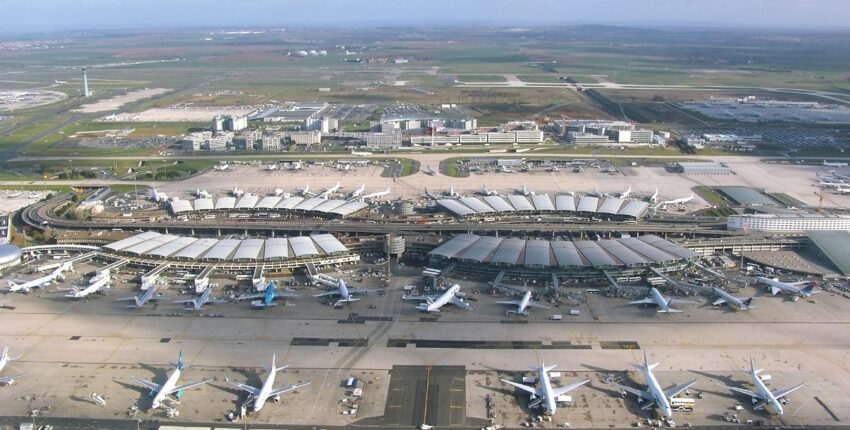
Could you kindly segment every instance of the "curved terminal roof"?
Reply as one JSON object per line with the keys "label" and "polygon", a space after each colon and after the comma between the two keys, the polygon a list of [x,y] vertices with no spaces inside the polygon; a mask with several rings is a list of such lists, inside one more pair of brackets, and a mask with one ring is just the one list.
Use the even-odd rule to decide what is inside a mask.
{"label": "curved terminal roof", "polygon": [[256,204],[255,208],[260,209],[272,209],[282,200],[282,196],[265,196]]}
{"label": "curved terminal roof", "polygon": [[527,196],[515,194],[506,196],[492,196],[452,198],[439,199],[436,203],[457,217],[475,216],[496,213],[529,212],[596,213],[632,218],[641,218],[649,207],[648,203],[639,200],[623,199],[612,197],[601,198],[592,196],[553,195],[539,194]]}
{"label": "curved terminal roof", "polygon": [[344,253],[349,250],[331,234],[315,234],[310,236],[310,237],[321,250],[326,254],[333,254]]}
{"label": "curved terminal roof", "polygon": [[219,240],[203,257],[204,260],[209,260],[220,261],[229,260],[235,249],[240,245],[241,241],[237,239],[225,239],[223,240]]}
{"label": "curved terminal roof", "polygon": [[194,211],[217,210],[265,210],[269,211],[278,210],[293,210],[345,217],[368,208],[369,204],[359,201],[350,201],[335,199],[328,200],[318,197],[305,198],[296,196],[285,198],[278,196],[268,196],[262,197],[248,193],[237,199],[231,196],[221,196],[215,202],[210,198],[200,198],[190,201],[176,200],[169,203],[173,214],[182,214]]}
{"label": "curved terminal roof", "polygon": [[236,200],[234,197],[227,196],[221,197],[216,201],[215,208],[217,210],[235,209]]}
{"label": "curved terminal roof", "polygon": [[239,199],[235,206],[235,209],[251,209],[255,207],[259,200],[258,196],[248,193],[246,193]]}
{"label": "curved terminal roof", "polygon": [[264,245],[264,240],[260,239],[245,239],[247,240],[242,240],[232,258],[234,261],[247,260],[257,260]]}
{"label": "curved terminal roof", "polygon": [[178,237],[173,235],[165,234],[138,243],[122,250],[124,252],[140,255],[177,239]]}
{"label": "curved terminal roof", "polygon": [[184,200],[171,200],[170,205],[171,211],[176,214],[187,212],[191,212],[193,209],[190,201]]}
{"label": "curved terminal roof", "polygon": [[264,255],[264,260],[285,259],[289,257],[288,239],[284,238],[271,238],[266,240],[265,244]]}
{"label": "curved terminal roof", "polygon": [[200,198],[193,201],[195,211],[209,210],[213,210],[215,208],[214,203],[212,198]]}
{"label": "curved terminal roof", "polygon": [[195,242],[197,239],[189,237],[179,237],[174,240],[147,252],[148,255],[164,258],[172,255]]}
{"label": "curved terminal roof", "polygon": [[216,239],[202,238],[197,240],[190,245],[182,249],[178,252],[172,255],[172,257],[180,259],[193,260],[197,259],[219,241]]}
{"label": "curved terminal roof", "polygon": [[312,240],[308,237],[301,236],[299,237],[293,237],[289,239],[290,244],[294,253],[295,257],[307,257],[318,256],[319,252],[316,246]]}
{"label": "curved terminal roof", "polygon": [[596,241],[528,240],[469,234],[460,234],[444,242],[428,254],[439,258],[462,260],[481,264],[520,265],[533,268],[543,268],[556,267],[566,269],[578,269],[592,267],[599,269],[612,269],[656,264],[663,265],[674,263],[681,260],[698,258],[697,254],[669,241],[653,235]]}

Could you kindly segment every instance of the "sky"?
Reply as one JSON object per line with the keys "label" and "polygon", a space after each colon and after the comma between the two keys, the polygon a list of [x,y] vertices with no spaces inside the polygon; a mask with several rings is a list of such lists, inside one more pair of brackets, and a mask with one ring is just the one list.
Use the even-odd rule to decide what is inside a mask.
{"label": "sky", "polygon": [[470,23],[511,25],[534,24],[602,24],[648,26],[692,25],[707,26],[713,25],[770,28],[805,29],[850,29],[850,0],[0,0],[0,11],[4,15],[0,31],[8,33],[27,33],[71,30],[272,26],[438,25],[449,26]]}

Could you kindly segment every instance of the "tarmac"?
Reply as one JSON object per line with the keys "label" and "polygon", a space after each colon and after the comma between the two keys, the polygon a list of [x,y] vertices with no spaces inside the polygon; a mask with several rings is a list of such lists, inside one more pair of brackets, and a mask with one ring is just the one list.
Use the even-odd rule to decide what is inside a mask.
{"label": "tarmac", "polygon": [[[187,367],[181,383],[213,377],[216,382],[186,391],[178,408],[181,422],[215,422],[244,403],[245,396],[224,382],[225,378],[260,386],[273,352],[279,365],[291,365],[278,376],[277,386],[309,380],[313,383],[281,397],[281,404],[268,403],[261,412],[245,419],[247,424],[408,427],[426,422],[443,426],[480,425],[486,417],[484,397],[490,394],[495,423],[516,427],[529,420],[527,397],[497,380],[517,378],[531,365],[558,364],[560,385],[587,378],[592,382],[572,392],[573,405],[559,408],[548,427],[566,423],[575,428],[627,427],[653,414],[639,409],[633,397],[623,398],[601,380],[612,375],[639,388],[643,382],[639,373],[623,373],[647,353],[650,361],[662,362],[655,373],[664,388],[696,378],[691,397],[701,394],[694,412],[675,414],[676,423],[703,426],[724,425],[723,414],[736,414],[741,421],[752,420],[771,426],[842,426],[850,420],[850,369],[848,363],[850,300],[825,293],[795,302],[745,286],[737,295],[755,294],[755,308],[745,313],[712,306],[708,297],[697,298],[699,305],[681,305],[682,315],[660,315],[650,308],[627,305],[628,300],[584,293],[584,285],[565,285],[585,297],[587,302],[536,310],[530,317],[508,317],[494,301],[505,298],[484,292],[487,284],[458,280],[475,310],[446,309],[435,318],[423,318],[410,301],[401,301],[401,286],[421,282],[409,266],[392,278],[386,295],[364,295],[361,301],[336,310],[313,296],[317,287],[298,287],[304,297],[267,310],[252,310],[246,302],[210,306],[199,316],[170,301],[185,298],[174,285],[164,290],[167,301],[136,311],[113,299],[138,292],[130,274],[119,275],[109,295],[74,302],[46,289],[29,295],[8,295],[2,300],[16,308],[0,310],[1,342],[22,359],[9,364],[3,374],[26,374],[13,385],[0,388],[6,401],[0,404],[0,416],[27,416],[36,408],[41,416],[95,419],[135,419],[168,421],[163,410],[150,413],[148,391],[133,383],[129,375],[161,382],[182,350]],[[747,370],[750,356],[772,376],[769,385],[779,389],[805,381],[805,387],[791,395],[784,417],[772,417],[751,409],[749,400],[732,394],[721,385],[748,386]],[[351,375],[361,380],[362,398],[354,399],[342,384]],[[375,288],[381,280],[367,277],[354,287]],[[97,406],[90,398],[93,391],[106,398],[107,406]],[[80,265],[66,284],[93,268]],[[565,314],[563,322],[548,319],[553,313]],[[347,414],[352,401],[358,405],[356,415]],[[569,308],[580,310],[580,316],[567,316]],[[451,349],[439,345],[451,340]],[[133,406],[141,410],[128,414]]]}

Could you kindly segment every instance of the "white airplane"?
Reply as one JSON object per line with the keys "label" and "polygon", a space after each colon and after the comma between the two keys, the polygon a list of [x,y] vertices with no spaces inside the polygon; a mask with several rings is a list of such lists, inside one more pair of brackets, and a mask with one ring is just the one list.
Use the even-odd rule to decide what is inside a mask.
{"label": "white airplane", "polygon": [[278,169],[278,165],[276,164],[270,164],[266,166],[265,171],[270,172]]}
{"label": "white airplane", "polygon": [[428,165],[425,171],[426,174],[433,176],[437,175],[437,172],[430,167],[430,165]]}
{"label": "white airplane", "polygon": [[10,280],[7,281],[8,292],[18,292],[29,293],[32,288],[44,288],[56,280],[64,281],[65,277],[62,273],[66,270],[72,270],[72,263],[68,262],[65,262],[49,274],[33,280],[17,283]]}
{"label": "white airplane", "polygon": [[205,190],[204,190],[197,188],[195,193],[198,198],[210,198],[211,196],[211,194]]}
{"label": "white airplane", "polygon": [[329,196],[337,191],[341,188],[340,182],[338,182],[333,186],[326,189],[321,193],[317,196],[323,199],[328,199]]}
{"label": "white airplane", "polygon": [[54,79],[54,83],[58,85],[59,84],[67,84],[68,82],[69,81],[55,80]]}
{"label": "white airplane", "polygon": [[647,410],[656,404],[664,416],[668,418],[672,416],[672,408],[670,404],[670,400],[694,385],[697,381],[695,380],[676,386],[666,390],[662,390],[659,383],[654,375],[652,371],[659,363],[648,364],[646,351],[644,351],[644,365],[633,364],[634,367],[640,370],[643,374],[647,388],[646,392],[635,388],[626,386],[610,381],[606,381],[607,384],[614,386],[626,392],[636,395],[640,400],[644,400],[645,404],[639,405],[642,410]]}
{"label": "white airplane", "polygon": [[822,188],[841,188],[847,186],[848,186],[848,184],[843,182],[830,182],[822,179],[818,181],[818,185]]}
{"label": "white airplane", "polygon": [[[819,292],[814,290],[815,283],[812,281],[805,281],[789,283],[780,282],[777,277],[772,279],[765,277],[757,277],[756,279],[758,283],[762,284],[769,288],[772,295],[775,295],[781,292],[784,292],[792,295],[798,298],[803,298],[808,297]],[[800,288],[799,285],[807,285],[803,288]]]}
{"label": "white airplane", "polygon": [[[314,295],[312,297],[317,297],[338,296],[341,298],[334,303],[335,307],[343,303],[353,303],[358,301],[361,299],[353,297],[354,294],[365,294],[380,291],[375,289],[349,289],[346,284],[342,279],[338,279],[334,286],[337,289]],[[324,284],[325,281],[319,281]]]}
{"label": "white airplane", "polygon": [[368,157],[374,154],[371,152],[360,152],[352,150],[351,155],[362,157]]}
{"label": "white airplane", "polygon": [[459,197],[459,193],[455,192],[453,186],[451,186],[449,192],[448,191],[448,196],[453,197]]}
{"label": "white airplane", "polygon": [[440,295],[408,296],[403,297],[404,300],[416,300],[425,302],[418,305],[416,309],[428,313],[439,313],[441,308],[445,305],[450,303],[463,308],[468,311],[473,309],[472,306],[462,300],[463,293],[460,293],[460,286],[455,284]]}
{"label": "white airplane", "polygon": [[356,198],[360,196],[364,193],[365,189],[365,184],[362,184],[361,187],[355,190],[351,193],[349,197],[352,198]]}
{"label": "white airplane", "polygon": [[621,199],[625,199],[628,198],[632,191],[632,189],[630,185],[627,190],[619,195],[620,200]]}
{"label": "white airplane", "polygon": [[520,191],[523,196],[527,196],[536,194],[534,192],[529,190],[525,185],[522,185],[522,186],[519,191]]}
{"label": "white airplane", "polygon": [[259,389],[255,387],[243,384],[226,379],[227,382],[236,387],[249,393],[253,399],[253,412],[259,412],[269,398],[273,398],[277,402],[281,394],[309,385],[311,381],[303,383],[289,385],[275,389],[274,386],[276,372],[286,369],[289,366],[276,367],[276,354],[273,355],[271,367],[265,367],[268,375],[263,384]]}
{"label": "white airplane", "polygon": [[[215,379],[208,379],[178,386],[177,383],[181,375],[184,368],[182,358],[182,350],[179,354],[175,370],[166,380],[162,385],[146,380],[139,379],[131,375],[131,379],[151,390],[152,402],[151,409],[155,409],[164,404],[168,406],[179,404],[182,395],[182,391],[197,386],[208,383]],[[176,398],[171,396],[176,394]]]}
{"label": "white airplane", "polygon": [[167,200],[168,198],[167,194],[159,192],[158,191],[155,187],[152,187],[151,195],[151,199],[155,202],[162,202]]}
{"label": "white airplane", "polygon": [[655,193],[651,196],[649,198],[649,202],[652,203],[656,203],[658,200],[658,195],[659,197],[658,190],[656,187]]}
{"label": "white airplane", "polygon": [[230,165],[228,164],[219,164],[214,167],[214,170],[221,171],[229,171],[230,169]]}
{"label": "white airplane", "polygon": [[310,191],[310,187],[309,182],[302,190],[301,192],[302,196],[306,197],[316,195]]}
{"label": "white airplane", "polygon": [[496,170],[497,173],[515,173],[515,171],[505,166],[498,166]]}
{"label": "white airplane", "polygon": [[837,187],[839,188],[835,188],[834,191],[840,194],[850,194],[850,188]]}
{"label": "white airplane", "polygon": [[736,387],[726,386],[728,389],[751,397],[754,409],[757,410],[765,409],[769,414],[778,415],[783,415],[783,404],[786,396],[804,386],[803,382],[793,387],[791,387],[773,392],[768,388],[764,382],[767,378],[760,377],[759,374],[764,369],[755,369],[753,360],[750,357],[750,363],[751,367],[749,373],[755,391],[752,391]]}
{"label": "white airplane", "polygon": [[825,160],[823,160],[823,164],[824,166],[835,167],[847,167],[849,163],[843,162],[829,162]]}
{"label": "white airplane", "polygon": [[481,194],[485,196],[491,196],[498,195],[498,191],[494,190],[490,190],[485,186],[487,185],[482,185]]}
{"label": "white airplane", "polygon": [[174,301],[174,303],[183,304],[187,304],[191,303],[193,305],[184,309],[186,310],[198,311],[202,310],[204,305],[209,303],[210,304],[226,303],[226,300],[219,299],[211,297],[212,287],[207,287],[203,292],[194,299],[190,299]]}
{"label": "white airplane", "polygon": [[134,304],[129,305],[126,307],[135,308],[143,308],[150,300],[156,301],[159,299],[155,296],[159,287],[159,284],[153,284],[146,290],[145,290],[143,294],[130,297],[117,299],[119,301],[134,301]]}
{"label": "white airplane", "polygon": [[244,196],[244,191],[238,188],[238,186],[234,186],[233,190],[231,190],[231,192],[232,196],[237,197],[241,197],[243,194]]}
{"label": "white airplane", "polygon": [[657,313],[681,313],[682,311],[671,307],[672,304],[695,304],[698,302],[676,299],[663,296],[655,287],[652,287],[649,296],[640,300],[630,302],[629,304],[654,305],[658,307]]}
{"label": "white airplane", "polygon": [[[2,355],[0,355],[0,373],[10,361],[14,361],[20,359],[20,357],[10,357],[9,352],[9,347],[5,346],[3,350]],[[26,375],[24,374],[19,374],[17,375],[0,377],[0,384],[11,385],[19,378]]]}
{"label": "white airplane", "polygon": [[693,192],[690,196],[666,201],[663,201],[655,205],[656,208],[661,206],[674,205],[683,204],[691,201],[695,199],[695,195]]}
{"label": "white airplane", "polygon": [[381,191],[364,195],[362,196],[360,200],[365,200],[378,198],[391,194],[391,189],[389,186],[385,191]]}
{"label": "white airplane", "polygon": [[531,299],[532,295],[531,291],[526,291],[521,300],[508,300],[496,301],[497,304],[516,306],[517,310],[507,310],[505,314],[513,314],[527,316],[529,315],[528,308],[540,308],[547,309],[548,307]]}
{"label": "white airplane", "polygon": [[559,172],[560,170],[558,166],[552,166],[547,169],[550,172]]}
{"label": "white airplane", "polygon": [[601,192],[594,187],[592,191],[589,193],[588,194],[589,196],[601,198],[605,196],[605,194]]}
{"label": "white airplane", "polygon": [[741,298],[735,297],[719,288],[713,288],[715,293],[720,297],[712,303],[715,307],[724,304],[728,304],[737,310],[741,310],[742,311],[751,309],[752,297],[746,298]]}
{"label": "white airplane", "polygon": [[[542,403],[546,412],[550,415],[554,415],[557,408],[556,401],[557,397],[565,394],[591,381],[585,380],[568,385],[559,387],[552,387],[548,372],[554,369],[557,365],[547,366],[543,364],[539,367],[529,367],[538,374],[538,380],[539,388],[534,387],[502,379],[501,381],[515,387],[530,393],[532,397],[532,404],[537,404]],[[537,403],[533,400],[538,398],[540,399]]]}
{"label": "white airplane", "polygon": [[111,278],[107,271],[104,275],[99,275],[91,279],[90,283],[82,289],[76,286],[69,289],[60,289],[60,291],[68,291],[71,293],[64,296],[66,297],[76,299],[84,298],[94,293],[102,292],[111,288],[109,286]]}

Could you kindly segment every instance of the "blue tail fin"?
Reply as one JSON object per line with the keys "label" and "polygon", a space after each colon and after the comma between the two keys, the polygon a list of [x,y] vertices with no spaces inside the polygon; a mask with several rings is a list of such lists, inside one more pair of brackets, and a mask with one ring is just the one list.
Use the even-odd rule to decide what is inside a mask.
{"label": "blue tail fin", "polygon": [[183,364],[182,355],[182,351],[180,351],[178,356],[177,367],[178,370],[183,370]]}

